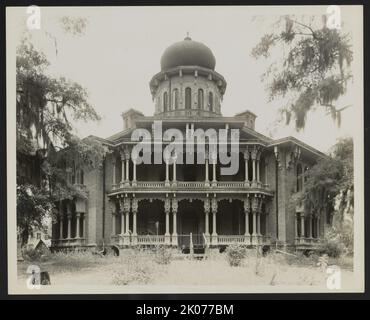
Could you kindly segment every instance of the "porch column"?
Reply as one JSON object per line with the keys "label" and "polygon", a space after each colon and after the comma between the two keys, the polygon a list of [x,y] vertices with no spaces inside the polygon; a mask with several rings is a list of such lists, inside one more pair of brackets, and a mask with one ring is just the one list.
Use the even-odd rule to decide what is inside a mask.
{"label": "porch column", "polygon": [[133,165],[133,174],[132,185],[135,186],[136,186],[137,181],[136,180],[136,159],[132,159]]}
{"label": "porch column", "polygon": [[209,235],[210,237],[209,228],[209,221],[210,205],[210,201],[208,198],[204,200],[204,204],[205,222],[205,235],[208,241],[209,241]]}
{"label": "porch column", "polygon": [[213,173],[212,185],[215,186],[217,185],[216,174],[216,168],[217,158],[217,154],[213,153],[212,156]]}
{"label": "porch column", "polygon": [[120,181],[121,187],[122,187],[125,181],[125,157],[124,152],[121,152],[121,183]]}
{"label": "porch column", "polygon": [[121,219],[120,234],[123,235],[125,234],[125,213],[123,209],[121,212]]}
{"label": "porch column", "polygon": [[261,212],[259,212],[261,211],[257,212],[257,235],[260,236],[261,236]]}
{"label": "porch column", "polygon": [[125,219],[126,217],[125,226],[125,231],[126,229],[125,234],[128,235],[129,235],[130,227],[129,222],[130,208],[129,210],[125,212]]}
{"label": "porch column", "polygon": [[300,236],[302,240],[305,238],[305,218],[303,212],[300,214],[301,226],[301,232]]}
{"label": "porch column", "polygon": [[177,217],[178,203],[177,199],[172,199],[172,206],[173,222],[173,226],[172,241],[172,245],[177,246],[178,246],[177,229]]}
{"label": "porch column", "polygon": [[250,240],[249,225],[249,216],[251,207],[250,206],[250,202],[249,198],[247,198],[244,200],[244,204],[245,222],[245,240],[246,244],[250,244]]}
{"label": "porch column", "polygon": [[129,214],[131,207],[131,202],[130,198],[126,197],[123,200],[123,212],[122,219],[124,222],[123,231],[121,232],[125,235],[121,238],[123,239],[123,243],[124,245],[128,245],[130,244],[129,229]]}
{"label": "porch column", "polygon": [[59,230],[60,233],[59,238],[61,241],[63,238],[63,228],[64,216],[62,215],[60,215]]}
{"label": "porch column", "polygon": [[259,199],[255,196],[252,200],[252,239],[252,244],[257,244],[258,235],[257,230],[257,214],[259,203]]}
{"label": "porch column", "polygon": [[244,152],[245,168],[245,185],[248,186],[249,186],[249,157],[250,159],[249,151],[248,146]]}
{"label": "porch column", "polygon": [[67,203],[67,217],[68,221],[67,238],[70,239],[71,237],[71,225],[72,213],[70,209],[70,205],[71,204]]}
{"label": "porch column", "polygon": [[166,168],[166,172],[165,185],[168,186],[169,186],[169,160],[167,159],[165,159]]}
{"label": "porch column", "polygon": [[135,245],[136,245],[137,241],[137,221],[138,203],[138,199],[134,198],[133,200],[132,198],[132,205],[131,209],[132,209],[133,220],[133,224],[132,229],[133,227],[132,234],[132,244]]}
{"label": "porch column", "polygon": [[113,237],[116,233],[116,212],[112,211],[112,235]]}
{"label": "porch column", "polygon": [[59,239],[62,240],[63,238],[63,227],[64,215],[63,210],[62,201],[59,201],[59,220],[60,218],[59,227]]}
{"label": "porch column", "polygon": [[217,226],[217,220],[216,222],[217,217],[217,213],[218,205],[217,200],[218,199],[214,198],[212,200],[211,208],[213,215],[213,222],[212,239],[212,243],[213,245],[217,245],[218,243],[218,237],[216,228]]}
{"label": "porch column", "polygon": [[80,223],[81,213],[77,212],[76,213],[76,234],[75,238],[78,238],[76,239],[80,238]]}
{"label": "porch column", "polygon": [[316,222],[317,236],[318,240],[320,237],[320,218],[317,214],[316,218]]}
{"label": "porch column", "polygon": [[112,164],[113,168],[112,169],[112,173],[113,175],[112,180],[113,188],[117,187],[116,186],[116,159],[115,155],[113,155]]}
{"label": "porch column", "polygon": [[298,213],[295,213],[295,220],[294,218],[295,226],[295,239],[298,239],[299,238],[298,233],[298,225],[299,221],[298,217]]}
{"label": "porch column", "polygon": [[129,165],[130,155],[128,151],[126,150],[125,154],[126,168],[125,170],[126,172],[125,176],[126,180],[126,185],[129,185],[130,180],[129,173]]}
{"label": "porch column", "polygon": [[170,199],[166,197],[164,206],[165,216],[165,244],[170,244],[170,240],[169,225],[169,215],[171,207]]}
{"label": "porch column", "polygon": [[205,185],[208,186],[209,184],[209,171],[208,164],[209,166],[209,161],[208,157],[206,157],[205,162]]}

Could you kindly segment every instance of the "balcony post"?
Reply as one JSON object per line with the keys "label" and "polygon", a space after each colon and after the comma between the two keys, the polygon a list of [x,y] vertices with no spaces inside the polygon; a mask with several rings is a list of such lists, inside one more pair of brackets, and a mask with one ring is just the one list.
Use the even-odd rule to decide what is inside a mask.
{"label": "balcony post", "polygon": [[132,159],[133,165],[133,173],[132,186],[136,186],[137,182],[136,177],[136,159]]}
{"label": "balcony post", "polygon": [[62,201],[59,201],[59,220],[60,218],[59,227],[59,239],[62,240],[63,238],[63,226],[64,216],[62,204]]}
{"label": "balcony post", "polygon": [[210,205],[210,201],[207,197],[204,201],[204,205],[205,221],[205,235],[208,242],[209,242],[210,235],[209,230],[209,221]]}
{"label": "balcony post", "polygon": [[177,183],[176,164],[176,157],[173,157],[173,179],[172,184],[175,186]]}
{"label": "balcony post", "polygon": [[258,237],[257,228],[257,214],[259,202],[259,200],[255,195],[252,200],[252,239],[252,244],[257,244]]}
{"label": "balcony post", "polygon": [[121,187],[124,185],[125,179],[125,153],[121,150],[120,154],[121,158],[121,179],[120,183]]}
{"label": "balcony post", "polygon": [[68,239],[71,239],[71,224],[72,214],[71,210],[70,205],[71,204],[67,203],[67,217],[68,221],[67,236]]}
{"label": "balcony post", "polygon": [[251,210],[249,197],[248,196],[245,200],[244,198],[244,204],[245,222],[245,240],[246,244],[250,244],[250,239],[251,241],[249,230],[249,218],[250,210]]}
{"label": "balcony post", "polygon": [[173,222],[173,226],[172,241],[172,245],[177,246],[178,246],[177,228],[177,217],[178,203],[177,199],[172,199],[172,204]]}
{"label": "balcony post", "polygon": [[215,152],[213,154],[212,152],[212,157],[213,173],[212,186],[217,186],[216,171],[217,155]]}
{"label": "balcony post", "polygon": [[218,243],[218,237],[216,227],[217,229],[217,220],[216,222],[217,217],[217,213],[218,205],[216,197],[211,200],[211,208],[213,215],[213,221],[212,240],[212,245],[217,245]]}
{"label": "balcony post", "polygon": [[165,244],[169,245],[171,241],[170,237],[169,228],[169,215],[171,207],[171,203],[169,198],[167,197],[165,200],[164,206],[165,216]]}
{"label": "balcony post", "polygon": [[305,220],[304,213],[302,212],[300,213],[301,227],[301,233],[300,235],[301,241],[304,241],[305,235]]}
{"label": "balcony post", "polygon": [[126,170],[125,168],[126,174],[125,173],[126,183],[124,183],[128,186],[130,184],[129,165],[130,157],[130,153],[128,149],[126,149],[125,152]]}
{"label": "balcony post", "polygon": [[245,151],[244,152],[245,168],[245,186],[249,186],[249,160],[250,156],[248,146],[247,146]]}
{"label": "balcony post", "polygon": [[80,212],[76,212],[76,234],[75,238],[78,239],[80,238],[80,222],[81,214]]}
{"label": "balcony post", "polygon": [[138,203],[138,199],[134,198],[132,200],[132,206],[133,222],[132,239],[132,244],[135,245],[137,244],[137,221]]}
{"label": "balcony post", "polygon": [[116,158],[114,154],[113,153],[112,166],[113,166],[112,169],[112,173],[113,175],[112,180],[113,188],[116,188]]}
{"label": "balcony post", "polygon": [[170,185],[169,178],[169,159],[167,158],[165,159],[166,171],[165,186],[169,186]]}
{"label": "balcony post", "polygon": [[319,240],[320,236],[320,217],[318,214],[316,217],[316,221],[317,227],[316,225],[317,233],[317,237]]}

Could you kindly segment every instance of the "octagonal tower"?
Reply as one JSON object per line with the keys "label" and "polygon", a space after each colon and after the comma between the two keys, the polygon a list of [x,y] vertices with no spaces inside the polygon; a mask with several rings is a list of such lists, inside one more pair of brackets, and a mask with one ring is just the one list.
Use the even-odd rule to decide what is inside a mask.
{"label": "octagonal tower", "polygon": [[226,82],[222,75],[218,74],[215,70],[216,60],[212,52],[207,46],[202,43],[194,41],[187,36],[184,40],[173,44],[165,50],[161,58],[161,72],[153,76],[150,82],[150,88],[153,100],[155,103],[155,115],[163,117],[217,117],[221,116],[221,102],[226,89]]}

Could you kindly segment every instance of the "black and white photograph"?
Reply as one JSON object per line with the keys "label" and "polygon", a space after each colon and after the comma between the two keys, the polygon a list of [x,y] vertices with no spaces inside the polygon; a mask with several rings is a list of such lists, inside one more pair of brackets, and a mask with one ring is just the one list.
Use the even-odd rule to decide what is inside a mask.
{"label": "black and white photograph", "polygon": [[360,293],[365,290],[364,229],[364,102],[363,9],[361,5],[220,6],[29,6],[6,7],[6,66],[8,294],[34,295],[45,294],[154,294],[235,293]]}

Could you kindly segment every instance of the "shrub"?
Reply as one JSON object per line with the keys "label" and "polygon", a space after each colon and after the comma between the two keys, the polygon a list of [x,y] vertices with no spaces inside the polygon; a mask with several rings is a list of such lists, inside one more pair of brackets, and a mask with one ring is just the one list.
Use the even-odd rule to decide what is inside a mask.
{"label": "shrub", "polygon": [[172,254],[171,250],[163,246],[157,246],[155,249],[155,256],[154,261],[159,264],[162,265],[166,265],[170,263],[172,259]]}
{"label": "shrub", "polygon": [[28,261],[39,261],[41,260],[42,252],[41,250],[37,250],[33,248],[24,248],[22,251],[23,258]]}
{"label": "shrub", "polygon": [[344,251],[345,247],[344,249],[343,243],[329,239],[326,239],[322,244],[319,250],[319,253],[323,255],[323,254],[327,254],[329,257],[333,258],[337,258],[341,256]]}
{"label": "shrub", "polygon": [[241,245],[232,243],[234,244],[229,245],[226,250],[227,259],[230,266],[240,266],[242,262],[246,257],[247,253],[247,251],[245,247]]}

